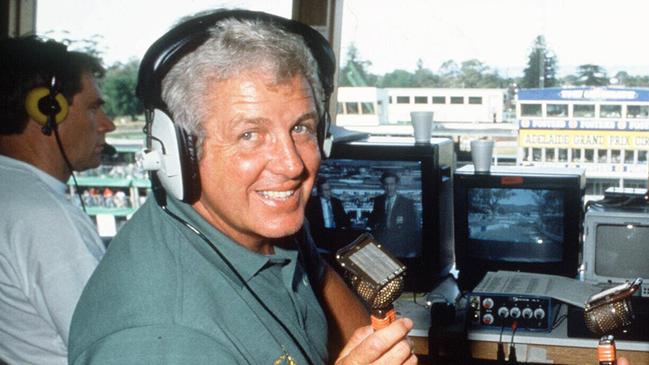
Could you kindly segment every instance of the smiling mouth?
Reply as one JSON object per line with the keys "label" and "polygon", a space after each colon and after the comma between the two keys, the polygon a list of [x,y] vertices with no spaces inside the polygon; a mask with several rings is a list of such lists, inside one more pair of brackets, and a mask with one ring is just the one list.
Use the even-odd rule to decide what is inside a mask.
{"label": "smiling mouth", "polygon": [[295,191],[296,190],[288,190],[286,191],[260,191],[259,194],[266,199],[277,200],[281,201],[289,199],[290,197],[294,195]]}

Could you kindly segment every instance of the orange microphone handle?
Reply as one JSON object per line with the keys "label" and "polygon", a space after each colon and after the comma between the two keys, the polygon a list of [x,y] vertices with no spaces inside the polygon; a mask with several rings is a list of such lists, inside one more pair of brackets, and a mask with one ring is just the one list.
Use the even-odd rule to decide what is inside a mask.
{"label": "orange microphone handle", "polygon": [[615,343],[612,336],[604,336],[600,341],[597,347],[598,359],[600,365],[616,365],[616,348]]}
{"label": "orange microphone handle", "polygon": [[378,330],[388,326],[388,325],[396,320],[396,311],[394,307],[392,307],[385,311],[373,311],[373,314],[371,316],[371,325],[374,330]]}

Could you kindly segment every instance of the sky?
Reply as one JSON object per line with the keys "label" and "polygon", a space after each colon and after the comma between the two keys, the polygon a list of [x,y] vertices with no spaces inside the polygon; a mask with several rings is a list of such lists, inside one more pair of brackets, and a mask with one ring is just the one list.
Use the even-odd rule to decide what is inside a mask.
{"label": "sky", "polygon": [[[559,75],[572,74],[577,66],[590,63],[603,66],[610,76],[622,69],[633,75],[649,75],[649,49],[643,42],[649,9],[649,1],[643,0],[368,0],[344,0],[341,45],[343,63],[349,44],[357,46],[360,58],[371,62],[370,71],[380,75],[398,68],[413,71],[420,58],[424,66],[436,72],[444,61],[451,59],[459,63],[471,59],[477,59],[505,76],[514,77],[521,76],[534,39],[537,35],[544,35],[548,47],[558,59]],[[247,0],[225,1],[191,0],[178,1],[130,0],[39,0],[37,12],[37,31],[41,33],[51,30],[68,30],[73,38],[81,39],[100,33],[107,64],[141,57],[149,45],[181,17],[209,8],[234,7],[266,11],[290,17],[291,0]]]}

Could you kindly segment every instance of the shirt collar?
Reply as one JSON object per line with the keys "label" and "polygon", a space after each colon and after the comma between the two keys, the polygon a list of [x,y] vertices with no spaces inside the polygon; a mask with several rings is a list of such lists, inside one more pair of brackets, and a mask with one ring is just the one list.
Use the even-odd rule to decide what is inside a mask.
{"label": "shirt collar", "polygon": [[0,161],[7,166],[29,172],[35,175],[40,180],[44,183],[53,191],[57,194],[61,196],[65,197],[67,187],[66,184],[42,170],[30,164],[20,160],[14,159],[8,156],[0,155]]}
{"label": "shirt collar", "polygon": [[[212,244],[216,246],[223,255],[232,265],[244,281],[248,282],[260,271],[269,265],[277,264],[284,265],[289,265],[291,277],[294,274],[297,257],[297,249],[283,248],[278,245],[274,245],[275,254],[271,255],[263,255],[250,250],[234,241],[213,226],[208,222],[189,205],[178,200],[170,196],[167,197],[169,209],[192,225],[202,233]],[[240,282],[229,267],[219,258],[214,262],[224,273],[232,278],[236,282]],[[294,238],[293,236],[285,238],[293,243]],[[198,243],[208,246],[205,242]],[[294,243],[291,247],[297,247]]]}

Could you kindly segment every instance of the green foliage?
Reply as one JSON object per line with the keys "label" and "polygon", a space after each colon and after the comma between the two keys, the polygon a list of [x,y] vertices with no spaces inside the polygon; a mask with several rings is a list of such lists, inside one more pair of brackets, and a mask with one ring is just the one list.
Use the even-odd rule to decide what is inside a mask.
{"label": "green foliage", "polygon": [[592,64],[587,64],[583,65],[579,65],[576,76],[576,81],[575,85],[586,86],[607,86],[610,82],[605,69],[600,66]]}
{"label": "green foliage", "polygon": [[101,85],[102,92],[106,101],[104,109],[110,117],[129,116],[134,120],[136,115],[143,112],[143,108],[139,100],[135,94],[135,90],[137,83],[137,77],[139,60],[132,60],[125,64],[117,63],[110,67],[108,69]]}
{"label": "green foliage", "polygon": [[371,62],[360,58],[358,54],[358,50],[353,43],[348,47],[347,58],[347,63],[340,69],[339,76],[339,86],[354,86],[358,87],[363,86],[375,86],[377,81],[377,76],[370,73],[367,69],[371,66]]}
{"label": "green foliage", "polygon": [[558,81],[556,76],[557,68],[557,60],[552,51],[548,49],[544,37],[539,34],[535,39],[528,58],[528,63],[520,83],[523,88],[540,88],[558,86]]}

